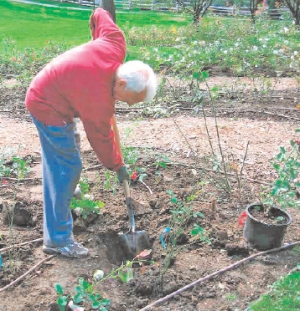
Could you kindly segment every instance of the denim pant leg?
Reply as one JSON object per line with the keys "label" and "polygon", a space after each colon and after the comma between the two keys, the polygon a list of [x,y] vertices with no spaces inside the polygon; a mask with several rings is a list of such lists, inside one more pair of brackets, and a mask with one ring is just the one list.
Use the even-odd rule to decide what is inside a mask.
{"label": "denim pant leg", "polygon": [[48,126],[40,122],[32,117],[38,131],[42,149],[42,163],[44,220],[43,224],[44,234],[44,245],[51,247],[63,247],[73,242],[74,240],[72,231],[73,227],[73,221],[70,209],[70,203],[76,186],[79,180],[82,167],[81,159],[75,141],[73,124],[67,124],[63,126]]}

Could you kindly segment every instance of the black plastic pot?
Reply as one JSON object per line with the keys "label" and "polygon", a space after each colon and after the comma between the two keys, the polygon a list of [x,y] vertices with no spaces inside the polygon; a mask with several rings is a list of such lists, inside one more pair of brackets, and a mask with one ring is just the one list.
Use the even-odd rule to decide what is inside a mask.
{"label": "black plastic pot", "polygon": [[254,218],[252,214],[254,209],[259,207],[260,211],[264,209],[261,203],[255,203],[250,205],[246,209],[247,217],[244,228],[244,236],[245,238],[251,246],[259,250],[266,250],[279,247],[282,245],[283,238],[285,234],[287,227],[291,224],[292,220],[291,216],[286,212],[281,209],[276,207],[272,207],[268,213],[276,217],[281,216],[284,218],[284,222],[279,224],[268,224],[264,222],[258,220]]}

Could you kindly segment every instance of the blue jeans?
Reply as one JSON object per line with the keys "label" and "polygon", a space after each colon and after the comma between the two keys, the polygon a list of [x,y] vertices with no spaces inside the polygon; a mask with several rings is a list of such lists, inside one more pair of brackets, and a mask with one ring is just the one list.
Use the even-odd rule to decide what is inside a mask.
{"label": "blue jeans", "polygon": [[40,140],[42,151],[42,166],[43,188],[43,207],[44,211],[43,230],[44,244],[48,247],[63,247],[73,242],[74,239],[72,231],[73,227],[73,221],[70,209],[70,203],[76,186],[79,180],[82,167],[81,157],[75,141],[74,132],[74,124],[67,124],[63,126],[52,126],[46,125],[40,122],[32,116],[32,119],[37,128]]}

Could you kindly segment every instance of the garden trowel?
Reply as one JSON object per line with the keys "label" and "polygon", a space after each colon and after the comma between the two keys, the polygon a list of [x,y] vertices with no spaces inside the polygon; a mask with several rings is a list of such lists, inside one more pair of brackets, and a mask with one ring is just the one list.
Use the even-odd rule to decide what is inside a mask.
{"label": "garden trowel", "polygon": [[[130,196],[130,191],[128,181],[124,179],[123,184],[125,195],[126,204],[128,212],[129,220],[129,231],[126,233],[120,233],[119,238],[120,244],[123,250],[125,258],[129,260],[134,258],[146,249],[151,249],[151,244],[148,236],[145,231],[135,231],[135,223],[133,206],[131,197]],[[117,127],[115,114],[112,119],[112,123],[113,129],[115,136],[115,140],[117,149],[122,158],[122,154],[118,129]]]}

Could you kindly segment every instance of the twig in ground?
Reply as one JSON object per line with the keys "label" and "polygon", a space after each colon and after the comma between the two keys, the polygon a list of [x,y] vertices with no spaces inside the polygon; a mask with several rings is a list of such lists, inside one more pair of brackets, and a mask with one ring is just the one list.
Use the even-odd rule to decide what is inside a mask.
{"label": "twig in ground", "polygon": [[[165,164],[167,165],[182,166],[186,167],[191,168],[202,170],[206,172],[216,172],[212,169],[208,169],[201,166],[199,166],[195,167],[195,166],[183,163],[177,162],[169,162]],[[247,180],[251,181],[255,183],[263,184],[264,185],[269,186],[272,184],[270,183],[269,183],[254,179],[246,177],[243,177]],[[235,176],[235,174],[229,173],[227,171],[227,175],[230,176]],[[219,171],[219,173],[224,174],[224,172],[223,171]]]}
{"label": "twig in ground", "polygon": [[149,191],[152,196],[153,193],[149,186],[148,186],[141,180],[139,180]]}
{"label": "twig in ground", "polygon": [[31,178],[14,178],[10,177],[0,176],[0,179],[3,179],[11,181],[15,181],[19,182],[26,181],[31,181],[43,179],[41,177]]}
{"label": "twig in ground", "polygon": [[143,308],[138,311],[144,311],[148,310],[157,305],[160,303],[164,302],[169,299],[198,284],[202,282],[210,279],[216,276],[235,268],[248,261],[250,261],[256,257],[274,252],[281,251],[295,246],[299,244],[300,244],[300,240],[283,246],[254,254],[241,260],[236,262],[233,264],[204,277],[197,280],[189,284],[170,294],[162,298],[157,300]]}
{"label": "twig in ground", "polygon": [[241,176],[243,171],[244,165],[246,160],[248,149],[249,143],[251,142],[247,141],[247,143],[243,159],[242,165],[240,169],[239,175]]}
{"label": "twig in ground", "polygon": [[25,273],[12,282],[5,286],[6,287],[0,288],[0,292],[2,292],[9,288],[13,286],[23,279],[33,271],[36,269],[45,262],[51,259],[57,255],[52,255],[45,258],[39,262],[34,266],[31,268]]}
{"label": "twig in ground", "polygon": [[40,238],[33,240],[17,244],[4,248],[0,249],[0,254],[5,252],[10,249],[13,248],[28,244],[36,242],[39,242],[43,240],[43,238]]}
{"label": "twig in ground", "polygon": [[97,169],[102,167],[102,165],[100,164],[92,166],[91,166],[84,169],[81,171],[87,171]]}

